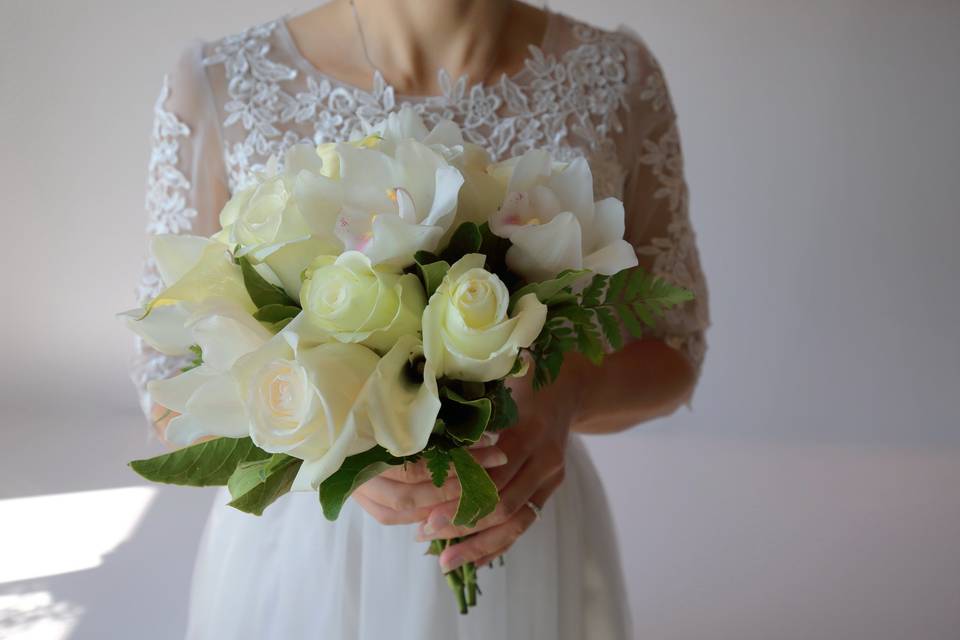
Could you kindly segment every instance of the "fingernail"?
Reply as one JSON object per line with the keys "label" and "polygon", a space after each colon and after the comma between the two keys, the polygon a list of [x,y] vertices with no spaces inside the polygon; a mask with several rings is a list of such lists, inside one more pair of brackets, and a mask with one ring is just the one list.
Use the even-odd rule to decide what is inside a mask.
{"label": "fingernail", "polygon": [[490,456],[490,461],[487,467],[496,467],[505,465],[508,461],[508,457],[503,451],[498,451]]}
{"label": "fingernail", "polygon": [[444,573],[448,573],[460,567],[463,563],[462,557],[457,554],[454,554],[445,560],[441,559],[441,568]]}
{"label": "fingernail", "polygon": [[449,525],[449,520],[444,516],[433,516],[424,524],[423,533],[426,536],[431,536],[447,526]]}

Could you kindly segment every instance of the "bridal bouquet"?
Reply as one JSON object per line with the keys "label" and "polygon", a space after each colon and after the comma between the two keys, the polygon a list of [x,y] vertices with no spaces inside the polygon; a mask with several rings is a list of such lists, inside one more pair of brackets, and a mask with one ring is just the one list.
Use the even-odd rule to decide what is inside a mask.
{"label": "bridal bouquet", "polygon": [[[258,515],[287,491],[316,491],[325,516],[335,520],[353,489],[390,466],[424,459],[438,487],[453,468],[461,489],[454,525],[473,526],[498,503],[498,489],[467,449],[485,434],[511,427],[519,415],[505,380],[531,371],[536,389],[554,381],[567,351],[579,351],[596,363],[623,344],[624,332],[637,336],[669,307],[690,299],[692,294],[643,272],[624,234],[624,205],[613,197],[594,202],[592,176],[584,159],[562,164],[540,149],[495,164],[482,149],[465,141],[456,125],[443,121],[428,131],[414,111],[403,109],[345,143],[294,146],[228,202],[220,214],[221,230],[212,237],[166,235],[154,237],[150,249],[165,288],[143,308],[122,314],[129,327],[160,353],[193,359],[180,375],[148,385],[152,399],[171,412],[165,439],[184,448],[130,465],[151,481],[194,486],[227,485],[236,509]],[[446,575],[462,613],[477,601],[476,567],[469,564]],[[430,552],[439,553],[449,542],[433,542]]]}

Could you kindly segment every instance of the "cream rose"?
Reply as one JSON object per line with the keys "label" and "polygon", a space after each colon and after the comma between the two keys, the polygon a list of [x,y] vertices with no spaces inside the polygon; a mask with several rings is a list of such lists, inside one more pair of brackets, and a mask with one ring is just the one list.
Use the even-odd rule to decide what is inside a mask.
{"label": "cream rose", "polygon": [[410,372],[411,363],[423,352],[417,337],[404,335],[382,359],[362,345],[333,342],[304,349],[302,341],[295,331],[285,330],[259,349],[238,360],[233,369],[239,395],[245,406],[250,436],[258,446],[268,452],[287,454],[304,460],[293,486],[294,490],[313,490],[341,466],[347,457],[379,445],[398,456],[410,455],[424,449],[441,407],[436,380],[430,367],[425,367],[419,379],[414,379]]}
{"label": "cream rose", "polygon": [[321,158],[316,148],[308,145],[295,145],[285,154],[282,172],[273,158],[265,173],[259,176],[255,184],[235,194],[222,209],[220,216],[221,229],[213,238],[231,247],[240,246],[239,255],[247,256],[255,263],[265,263],[277,276],[290,296],[296,297],[299,291],[300,273],[317,254],[340,252],[342,245],[333,232],[333,225],[341,205],[341,191],[337,182],[324,174],[329,161]]}
{"label": "cream rose", "polygon": [[525,295],[516,302],[512,318],[508,316],[509,292],[498,276],[483,269],[485,257],[480,254],[468,254],[453,265],[430,300],[423,314],[424,353],[437,375],[468,381],[488,381],[505,377],[513,369],[520,348],[528,347],[538,336],[545,322],[547,310],[534,294]]}
{"label": "cream rose", "polygon": [[359,425],[353,410],[361,391],[378,364],[379,358],[374,352],[360,345],[333,342],[306,349],[293,349],[286,334],[280,333],[259,349],[238,360],[233,371],[249,422],[249,435],[260,448],[271,453],[283,453],[315,463],[322,460],[334,470],[339,467],[344,458],[374,446],[372,431]]}
{"label": "cream rose", "polygon": [[305,272],[300,298],[304,313],[297,328],[303,340],[318,342],[333,340],[345,343],[359,343],[383,353],[390,349],[400,336],[414,334],[419,331],[421,317],[425,304],[425,294],[418,278],[412,274],[404,274],[396,268],[385,265],[374,266],[366,255],[355,251],[349,251],[337,256],[322,256],[316,259]]}

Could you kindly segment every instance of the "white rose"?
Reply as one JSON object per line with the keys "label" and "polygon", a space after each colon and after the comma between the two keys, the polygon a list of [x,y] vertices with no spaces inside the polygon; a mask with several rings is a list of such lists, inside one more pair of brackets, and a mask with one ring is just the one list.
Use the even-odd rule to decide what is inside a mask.
{"label": "white rose", "polygon": [[158,404],[181,414],[170,421],[164,436],[173,444],[185,446],[204,436],[245,437],[248,433],[248,422],[231,369],[240,358],[262,347],[272,335],[244,309],[219,299],[205,303],[188,319],[186,326],[191,343],[201,346],[203,364],[169,379],[151,381],[148,386],[151,397]]}
{"label": "white rose", "polygon": [[294,490],[313,490],[341,466],[346,458],[379,444],[397,457],[420,452],[426,445],[440,409],[436,380],[428,366],[418,380],[412,378],[409,365],[423,350],[415,336],[403,336],[382,360],[373,351],[356,344],[328,343],[302,350],[296,332],[284,330],[260,349],[240,359],[233,369],[249,421],[250,436],[259,447],[270,452],[287,454],[304,460],[293,485]]}
{"label": "white rose", "polygon": [[545,322],[547,310],[534,294],[525,295],[516,302],[513,317],[508,317],[509,291],[497,276],[483,269],[484,255],[468,254],[452,266],[430,300],[423,314],[424,349],[426,358],[438,375],[469,381],[489,381],[505,377],[513,368],[520,348],[528,347],[538,336]]}
{"label": "white rose", "polygon": [[493,171],[500,174],[506,171],[510,176],[507,194],[501,207],[490,219],[491,231],[513,243],[507,254],[508,266],[529,281],[547,280],[568,269],[587,269],[607,276],[638,264],[634,248],[622,238],[625,232],[623,203],[612,197],[594,203],[592,176],[587,162],[580,157],[559,170],[547,152],[535,149]]}
{"label": "white rose", "polygon": [[121,314],[128,327],[153,348],[167,355],[186,355],[194,340],[187,324],[190,317],[204,303],[217,300],[231,304],[251,314],[257,310],[246,290],[240,270],[229,251],[221,244],[202,237],[183,235],[159,235],[152,238],[150,251],[165,288],[143,309],[132,310]]}
{"label": "white rose", "polygon": [[336,257],[322,256],[316,259],[305,272],[300,298],[304,312],[298,322],[297,329],[303,339],[319,342],[331,339],[346,343],[360,343],[384,353],[391,348],[400,336],[418,333],[425,302],[425,294],[418,278],[412,274],[404,274],[397,269],[386,265],[374,266],[366,255],[355,251],[348,251]]}
{"label": "white rose", "polygon": [[262,347],[236,362],[233,372],[249,422],[249,435],[259,448],[272,453],[284,453],[317,464],[321,462],[332,472],[338,469],[344,458],[368,449],[376,444],[371,430],[358,422],[354,407],[362,389],[379,362],[378,355],[365,347],[354,344],[329,343],[306,349],[293,349],[285,333],[281,332]]}
{"label": "white rose", "polygon": [[338,253],[342,246],[332,230],[341,205],[341,191],[339,185],[327,175],[329,161],[321,157],[317,149],[309,145],[294,145],[285,154],[283,171],[278,170],[276,159],[271,159],[266,172],[258,176],[256,183],[234,195],[223,208],[220,215],[221,231],[214,235],[215,239],[231,247],[240,245],[239,255],[246,255],[256,263],[266,263],[276,274],[291,298],[299,295],[299,275],[313,257],[322,253]]}

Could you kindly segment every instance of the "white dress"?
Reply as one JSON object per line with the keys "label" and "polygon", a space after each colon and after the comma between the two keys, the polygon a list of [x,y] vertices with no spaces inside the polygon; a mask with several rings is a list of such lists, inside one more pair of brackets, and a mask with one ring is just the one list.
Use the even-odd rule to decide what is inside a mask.
{"label": "white dress", "polygon": [[[348,137],[363,119],[374,120],[402,104],[412,104],[429,124],[445,118],[457,122],[468,139],[487,148],[495,158],[516,155],[534,146],[548,149],[559,159],[587,156],[594,173],[596,198],[612,196],[623,198],[627,210],[626,233],[645,267],[697,292],[697,299],[670,313],[657,329],[656,336],[682,352],[698,369],[705,351],[703,334],[708,324],[707,296],[687,211],[687,195],[675,115],[659,65],[640,39],[627,31],[604,32],[558,14],[551,14],[542,44],[531,48],[524,70],[490,85],[470,87],[441,73],[442,96],[402,97],[375,74],[373,90],[367,91],[342,83],[312,66],[297,49],[283,18],[213,43],[199,43],[188,49],[165,84],[155,109],[154,144],[148,179],[149,233],[214,233],[220,207],[269,157],[300,141],[324,142]],[[569,446],[566,480],[546,505],[543,515],[506,555],[506,566],[480,570],[481,599],[466,617],[459,615],[434,557],[426,556],[412,526],[388,527],[378,524],[351,500],[335,523],[325,521],[314,494],[290,494],[277,501],[260,519],[228,508],[225,489],[213,510],[196,561],[187,637],[193,640],[373,640],[532,639],[555,640],[623,640],[632,637],[623,576],[608,506],[598,477],[578,436]],[[184,364],[141,347],[133,376],[141,391],[150,379],[175,373]],[[143,300],[156,293],[159,281],[149,262],[139,292]]]}

